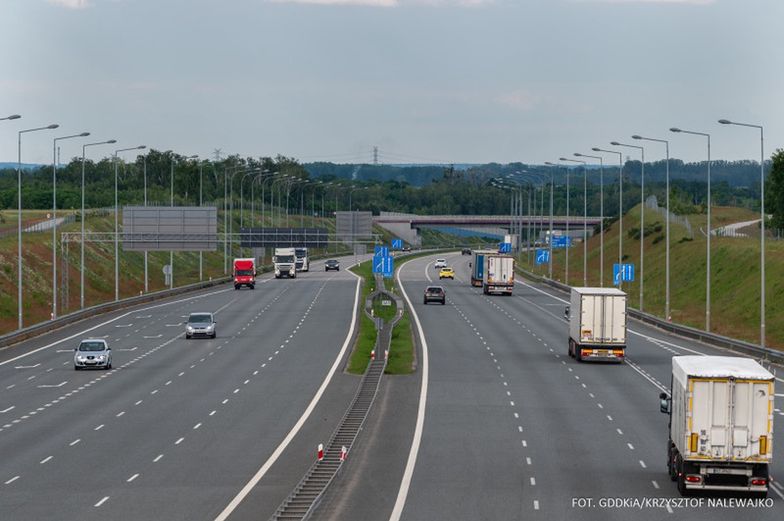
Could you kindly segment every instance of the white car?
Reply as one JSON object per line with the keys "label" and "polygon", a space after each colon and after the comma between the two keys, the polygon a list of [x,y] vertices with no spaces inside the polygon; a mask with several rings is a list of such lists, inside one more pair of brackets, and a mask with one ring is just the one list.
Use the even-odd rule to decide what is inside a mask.
{"label": "white car", "polygon": [[436,259],[434,266],[435,269],[438,269],[447,267],[447,264],[445,259]]}
{"label": "white car", "polygon": [[97,339],[89,338],[81,341],[79,345],[74,351],[74,369],[78,370],[91,367],[108,369],[112,369],[112,361],[111,350],[104,339]]}

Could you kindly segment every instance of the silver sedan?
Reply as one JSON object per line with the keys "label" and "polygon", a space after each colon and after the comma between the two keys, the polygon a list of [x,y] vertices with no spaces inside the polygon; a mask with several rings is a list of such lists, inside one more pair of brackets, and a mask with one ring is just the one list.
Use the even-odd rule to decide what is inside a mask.
{"label": "silver sedan", "polygon": [[104,339],[86,339],[81,341],[79,346],[74,351],[74,369],[78,370],[91,367],[108,369],[112,369],[112,357],[111,350]]}

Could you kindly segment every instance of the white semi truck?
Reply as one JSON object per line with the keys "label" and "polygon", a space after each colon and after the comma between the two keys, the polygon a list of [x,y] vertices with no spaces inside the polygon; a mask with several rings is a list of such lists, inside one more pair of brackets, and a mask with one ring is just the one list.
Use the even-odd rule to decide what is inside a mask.
{"label": "white semi truck", "polygon": [[514,286],[514,258],[507,255],[499,255],[486,255],[484,258],[483,289],[485,295],[498,293],[511,296]]}
{"label": "white semi truck", "polygon": [[762,498],[767,495],[773,436],[774,375],[750,358],[718,356],[677,356],[672,358],[671,395],[660,393],[660,411],[669,415],[668,469],[670,478],[677,483],[679,492],[684,496],[692,491],[731,491],[748,493]]}
{"label": "white semi truck", "polygon": [[627,294],[616,288],[572,287],[570,305],[566,311],[569,321],[569,342],[568,355],[579,361],[612,361],[620,363],[624,361],[627,338]]}
{"label": "white semi truck", "polygon": [[287,277],[292,278],[296,278],[297,274],[296,265],[296,257],[295,248],[275,248],[274,252],[273,261],[275,278]]}
{"label": "white semi truck", "polygon": [[296,271],[309,272],[309,264],[308,247],[295,247],[296,265]]}

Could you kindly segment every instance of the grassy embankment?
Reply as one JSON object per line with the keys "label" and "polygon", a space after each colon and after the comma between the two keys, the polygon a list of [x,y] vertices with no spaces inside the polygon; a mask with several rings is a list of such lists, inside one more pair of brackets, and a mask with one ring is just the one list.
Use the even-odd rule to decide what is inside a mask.
{"label": "grassy embankment", "polygon": [[[25,326],[50,319],[52,303],[52,232],[48,230],[34,233],[23,233],[23,317]],[[88,242],[85,246],[85,305],[90,306],[114,300],[114,242]],[[17,326],[17,235],[11,232],[0,236],[0,334],[15,330]],[[79,309],[80,243],[74,242],[68,245],[67,252],[58,248],[58,315]],[[120,299],[140,294],[144,289],[144,256],[142,252],[126,252],[119,245]],[[178,286],[199,282],[199,252],[175,252],[174,257],[174,283]],[[149,292],[166,289],[162,269],[169,261],[169,252],[149,252],[148,257]],[[222,242],[216,251],[203,253],[203,279],[224,277],[224,256]],[[85,226],[88,231],[109,232],[114,230],[114,215],[87,216]],[[334,232],[334,219],[304,217],[304,225],[324,227]],[[46,211],[23,211],[24,226],[46,219]],[[15,231],[16,211],[3,210],[0,223]],[[77,221],[58,227],[58,232],[78,232],[81,224]],[[332,245],[328,251],[314,250],[314,254],[346,254],[349,250],[340,246],[336,252]],[[300,226],[300,216],[292,216],[288,225]],[[233,213],[235,230],[239,230],[239,211]],[[236,247],[233,256],[249,255],[249,251],[240,252]],[[67,282],[67,300],[63,301],[66,285],[62,283],[64,275]],[[223,230],[222,213],[219,218],[218,229]],[[264,225],[270,226],[270,217],[266,215]],[[67,271],[63,271],[63,259],[67,259]],[[72,212],[62,210],[59,215],[64,216]],[[272,255],[268,248],[267,256]]]}
{"label": "grassy embankment", "polygon": [[[713,236],[711,240],[711,316],[712,332],[757,343],[759,339],[760,248],[758,231],[756,237],[738,238]],[[671,321],[705,329],[706,262],[707,239],[704,232],[708,217],[704,214],[687,215],[695,236],[690,241],[684,226],[670,225]],[[662,215],[645,209],[646,233],[644,239],[645,258],[644,275],[644,311],[664,317],[665,295],[665,221]],[[778,298],[784,290],[784,241],[768,240],[766,244],[766,325],[768,346],[784,348],[784,299]],[[635,263],[637,281],[624,284],[623,289],[629,293],[631,307],[639,308],[640,250],[639,228],[640,224],[640,205],[624,216],[623,254],[625,262]],[[618,224],[617,220],[605,232],[604,285],[611,286],[612,264],[618,262]],[[744,209],[729,207],[713,207],[712,212],[712,229],[731,223],[757,219],[760,215]],[[583,246],[576,242],[570,252],[568,282],[573,285],[583,285]],[[588,286],[599,285],[599,235],[588,240]],[[553,275],[556,280],[564,281],[565,251],[554,253]],[[533,268],[537,274],[546,274],[547,265]],[[527,254],[522,254],[520,264],[527,267]]]}

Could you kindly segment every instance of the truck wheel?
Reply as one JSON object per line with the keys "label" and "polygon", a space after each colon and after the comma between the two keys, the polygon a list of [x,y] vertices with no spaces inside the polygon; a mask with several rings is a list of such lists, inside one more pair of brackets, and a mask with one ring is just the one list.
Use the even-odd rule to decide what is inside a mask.
{"label": "truck wheel", "polygon": [[568,356],[570,357],[574,357],[573,350],[573,346],[571,338],[570,337],[568,344]]}
{"label": "truck wheel", "polygon": [[239,290],[240,287],[237,285],[235,285],[234,288],[235,290]]}
{"label": "truck wheel", "polygon": [[582,362],[582,358],[580,346],[575,344],[574,351],[575,355],[575,359],[579,362]]}
{"label": "truck wheel", "polygon": [[669,476],[672,481],[676,481],[678,477],[675,462],[676,455],[677,451],[675,450],[673,445],[671,441],[667,443],[669,444],[668,453],[668,458],[667,467]]}
{"label": "truck wheel", "polygon": [[423,305],[427,305],[428,301],[426,298],[423,300]]}
{"label": "truck wheel", "polygon": [[677,487],[680,494],[685,497],[689,495],[690,491],[686,487],[685,476],[687,472],[686,466],[681,457],[679,453],[676,460],[676,474]]}

